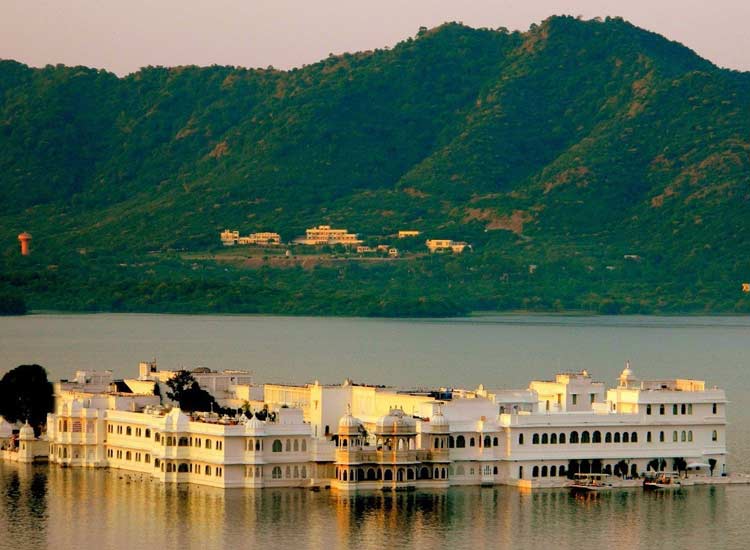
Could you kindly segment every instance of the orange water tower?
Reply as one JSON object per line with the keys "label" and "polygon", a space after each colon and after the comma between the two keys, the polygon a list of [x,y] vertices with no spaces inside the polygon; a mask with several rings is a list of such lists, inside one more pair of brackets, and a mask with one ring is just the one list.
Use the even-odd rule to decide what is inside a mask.
{"label": "orange water tower", "polygon": [[24,232],[18,235],[18,239],[21,245],[21,254],[24,256],[28,256],[30,253],[30,242],[32,237],[29,233],[24,231]]}

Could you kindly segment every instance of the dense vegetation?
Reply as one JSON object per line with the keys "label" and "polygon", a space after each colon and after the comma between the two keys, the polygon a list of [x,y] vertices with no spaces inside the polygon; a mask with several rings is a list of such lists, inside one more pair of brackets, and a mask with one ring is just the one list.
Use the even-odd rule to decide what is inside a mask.
{"label": "dense vegetation", "polygon": [[[604,312],[750,312],[750,298],[740,290],[750,274],[750,74],[721,70],[683,46],[614,18],[595,22],[555,16],[523,33],[445,25],[420,32],[392,49],[340,55],[291,71],[210,67],[147,68],[123,78],[89,68],[60,66],[32,69],[10,60],[0,64],[0,253],[0,308],[132,311],[189,311],[406,316],[453,315],[478,310],[592,310]],[[179,252],[211,250],[222,228],[278,231],[286,241],[326,221],[376,239],[406,228],[423,230],[427,236],[470,241],[474,251],[460,256],[421,256],[395,262],[339,261],[306,268],[265,265],[251,270],[236,263],[184,259]],[[18,256],[16,235],[26,229],[34,236],[32,257]]]}
{"label": "dense vegetation", "polygon": [[212,412],[220,409],[216,402],[215,398],[207,391],[202,389],[190,372],[186,371],[178,371],[173,377],[167,380],[166,384],[169,389],[166,394],[169,399],[178,403],[180,409],[187,412],[200,411]]}
{"label": "dense vegetation", "polygon": [[39,365],[33,365],[21,365],[7,372],[0,380],[0,415],[10,422],[27,422],[34,427],[36,434],[40,433],[42,427],[46,425],[46,415],[54,410],[53,386],[48,380],[46,370]]}

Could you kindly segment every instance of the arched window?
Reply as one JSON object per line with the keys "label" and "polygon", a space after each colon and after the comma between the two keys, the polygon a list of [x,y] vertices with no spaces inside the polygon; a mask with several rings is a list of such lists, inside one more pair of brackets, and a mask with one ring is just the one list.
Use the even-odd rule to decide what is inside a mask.
{"label": "arched window", "polygon": [[612,441],[612,436],[611,432],[606,432],[605,437],[605,443],[611,443]]}
{"label": "arched window", "polygon": [[370,467],[367,471],[367,480],[375,480],[376,478],[376,473],[375,469],[371,468]]}
{"label": "arched window", "polygon": [[548,468],[546,465],[541,468],[541,477],[547,477],[548,473]]}
{"label": "arched window", "polygon": [[566,442],[566,434],[564,433],[560,433],[558,438],[559,444],[565,444]]}
{"label": "arched window", "polygon": [[575,444],[579,443],[579,435],[577,431],[573,431],[570,435],[570,439],[569,440],[571,444]]}
{"label": "arched window", "polygon": [[388,469],[385,469],[384,474],[383,476],[385,481],[392,481],[393,479],[393,474],[392,470]]}
{"label": "arched window", "polygon": [[678,413],[678,406],[677,404],[673,404],[673,415],[677,415]]}
{"label": "arched window", "polygon": [[519,466],[519,470],[518,475],[519,479],[523,479],[523,466]]}
{"label": "arched window", "polygon": [[[285,476],[288,480],[291,476],[291,470],[290,466],[286,466],[285,471]],[[353,480],[353,475],[351,479]]]}
{"label": "arched window", "polygon": [[212,447],[212,442],[210,439],[206,439],[205,442],[205,448],[207,449],[211,449]]}
{"label": "arched window", "polygon": [[601,443],[601,432],[599,431],[594,431],[592,435],[592,442],[595,443]]}
{"label": "arched window", "polygon": [[712,441],[718,441],[718,434],[717,430],[713,430],[712,433]]}
{"label": "arched window", "polygon": [[550,477],[556,477],[557,475],[557,467],[554,465],[550,467],[550,474],[549,472]]}
{"label": "arched window", "polygon": [[650,443],[652,442],[652,435],[651,431],[648,431],[647,434],[647,442]]}
{"label": "arched window", "polygon": [[686,410],[687,408],[685,403],[681,404],[681,414],[684,415],[685,415],[687,411]]}
{"label": "arched window", "polygon": [[543,433],[541,437],[541,444],[548,444],[549,442],[548,435],[547,433]]}
{"label": "arched window", "polygon": [[299,440],[295,439],[293,443],[293,450],[296,452],[300,451],[299,450]]}
{"label": "arched window", "polygon": [[681,442],[686,442],[687,440],[687,434],[685,430],[684,429],[681,433]]}
{"label": "arched window", "polygon": [[632,432],[631,435],[630,439],[631,443],[637,443],[638,441],[638,436],[637,432]]}
{"label": "arched window", "polygon": [[148,428],[146,428],[145,431],[145,436],[146,438],[150,438],[151,436],[151,430]]}
{"label": "arched window", "polygon": [[288,439],[286,439],[286,443],[285,448],[286,448],[286,452],[291,452],[291,441]]}
{"label": "arched window", "polygon": [[473,437],[471,437],[469,441],[470,448],[475,446],[475,438]]}
{"label": "arched window", "polygon": [[434,447],[432,448],[438,449],[439,447],[440,442],[439,438],[435,437],[434,440]]}
{"label": "arched window", "polygon": [[212,473],[211,466],[206,465],[205,468],[205,475],[210,476]]}
{"label": "arched window", "polygon": [[464,435],[460,435],[456,437],[456,448],[465,448],[466,445]]}
{"label": "arched window", "polygon": [[712,406],[712,414],[717,414],[717,403],[713,403]]}
{"label": "arched window", "polygon": [[622,435],[622,442],[625,443],[629,443],[629,436],[628,432],[624,432]]}
{"label": "arched window", "polygon": [[660,404],[659,409],[659,413],[660,415],[664,415],[665,413],[665,406],[664,404]]}
{"label": "arched window", "polygon": [[441,478],[443,479],[447,479],[447,472],[446,468],[443,467],[441,470]]}
{"label": "arched window", "polygon": [[182,447],[187,446],[188,446],[188,438],[186,437],[180,437],[178,441],[178,446]]}
{"label": "arched window", "polygon": [[272,471],[272,478],[275,479],[281,479],[282,475],[282,471],[280,466],[275,466]]}
{"label": "arched window", "polygon": [[615,432],[614,435],[614,443],[620,443],[621,441],[621,437],[619,432]]}
{"label": "arched window", "polygon": [[561,465],[559,468],[558,474],[561,478],[562,477],[566,475],[566,470],[564,465]]}
{"label": "arched window", "polygon": [[523,445],[524,443],[524,435],[523,433],[519,433],[518,438],[518,443],[519,445]]}
{"label": "arched window", "polygon": [[534,466],[532,470],[532,477],[534,478],[539,477],[539,468],[538,466]]}
{"label": "arched window", "polygon": [[678,440],[678,433],[677,431],[673,431],[673,436],[672,440],[673,442],[677,442]]}
{"label": "arched window", "polygon": [[181,463],[178,467],[178,473],[187,473],[188,471],[188,465],[185,463]]}
{"label": "arched window", "polygon": [[693,434],[692,430],[689,430],[688,433],[688,441],[691,442],[693,441]]}
{"label": "arched window", "polygon": [[666,441],[665,440],[665,435],[664,431],[660,431],[659,437],[659,441],[662,442]]}
{"label": "arched window", "polygon": [[583,431],[581,434],[581,442],[582,444],[586,443],[590,443],[590,433],[587,431]]}
{"label": "arched window", "polygon": [[550,444],[557,444],[557,435],[556,433],[552,433],[550,436]]}
{"label": "arched window", "polygon": [[652,408],[651,404],[648,404],[646,407],[646,413],[647,415],[651,415],[652,413]]}
{"label": "arched window", "polygon": [[498,475],[498,471],[499,471],[497,466],[494,466],[493,469],[493,475]]}
{"label": "arched window", "polygon": [[491,437],[488,435],[487,434],[484,438],[483,445],[485,447],[491,447]]}
{"label": "arched window", "polygon": [[272,445],[272,452],[282,452],[282,444],[281,440],[275,439]]}
{"label": "arched window", "polygon": [[494,437],[492,442],[493,446],[497,447],[499,444],[499,442],[498,437]]}
{"label": "arched window", "polygon": [[453,436],[449,436],[448,441],[448,447],[450,448],[454,448],[455,446],[455,440]]}
{"label": "arched window", "polygon": [[539,444],[540,440],[539,435],[540,434],[534,433],[532,437],[532,444]]}

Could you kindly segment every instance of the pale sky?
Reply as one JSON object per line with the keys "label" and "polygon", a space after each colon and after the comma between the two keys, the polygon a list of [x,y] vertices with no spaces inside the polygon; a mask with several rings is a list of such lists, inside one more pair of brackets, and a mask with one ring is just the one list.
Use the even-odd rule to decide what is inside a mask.
{"label": "pale sky", "polygon": [[228,65],[287,68],[315,62],[331,54],[387,47],[415,34],[420,26],[432,27],[446,21],[460,21],[471,26],[523,30],[553,14],[581,15],[588,19],[596,16],[619,15],[635,24],[682,43],[719,66],[750,71],[750,0],[450,0],[209,0],[0,0],[0,58],[13,59],[35,66],[60,63],[104,68],[123,75],[147,65]]}

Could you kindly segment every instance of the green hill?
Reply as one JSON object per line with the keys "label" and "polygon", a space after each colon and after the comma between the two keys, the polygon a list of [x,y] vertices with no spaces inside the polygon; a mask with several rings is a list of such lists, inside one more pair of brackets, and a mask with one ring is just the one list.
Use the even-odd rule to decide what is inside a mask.
{"label": "green hill", "polygon": [[[595,22],[555,16],[523,33],[470,28],[454,23],[426,30],[390,49],[340,55],[291,71],[226,67],[149,67],[123,78],[88,68],[59,66],[33,69],[9,60],[0,64],[0,302],[23,296],[28,307],[82,310],[219,311],[376,315],[452,315],[474,310],[597,310],[607,312],[750,312],[750,297],[741,293],[741,282],[750,279],[750,74],[719,69],[683,46],[616,18]],[[219,230],[277,231],[288,241],[317,223],[331,223],[374,238],[412,227],[431,237],[470,241],[474,251],[460,256],[415,256],[396,262],[336,261],[293,267],[267,262],[258,268],[184,255],[216,248]],[[34,235],[32,257],[18,256],[16,235],[25,229]]]}

